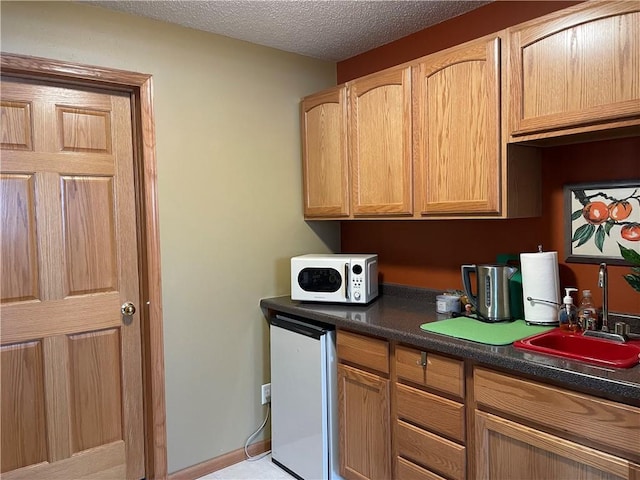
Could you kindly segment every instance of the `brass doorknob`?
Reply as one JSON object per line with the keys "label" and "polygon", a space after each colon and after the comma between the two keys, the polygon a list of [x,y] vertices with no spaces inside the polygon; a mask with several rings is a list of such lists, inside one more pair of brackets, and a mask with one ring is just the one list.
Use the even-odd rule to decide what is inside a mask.
{"label": "brass doorknob", "polygon": [[121,307],[121,311],[122,315],[127,316],[132,316],[136,313],[136,309],[135,305],[131,302],[125,302]]}

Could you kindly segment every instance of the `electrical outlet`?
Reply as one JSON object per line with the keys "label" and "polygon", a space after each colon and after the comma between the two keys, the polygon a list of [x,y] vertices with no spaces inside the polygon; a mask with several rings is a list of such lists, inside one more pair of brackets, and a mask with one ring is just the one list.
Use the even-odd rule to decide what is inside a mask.
{"label": "electrical outlet", "polygon": [[263,384],[261,388],[261,399],[262,405],[269,403],[270,403],[271,399],[271,385],[272,384],[268,383],[267,384]]}

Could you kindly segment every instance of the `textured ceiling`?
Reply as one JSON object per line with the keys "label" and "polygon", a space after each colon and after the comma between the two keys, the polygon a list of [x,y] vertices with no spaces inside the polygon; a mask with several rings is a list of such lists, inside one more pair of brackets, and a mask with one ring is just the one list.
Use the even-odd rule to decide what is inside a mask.
{"label": "textured ceiling", "polygon": [[100,1],[86,1],[90,4],[143,16],[254,43],[329,61],[340,61],[393,41],[430,26],[482,6],[490,1],[382,0],[270,0],[150,1]]}

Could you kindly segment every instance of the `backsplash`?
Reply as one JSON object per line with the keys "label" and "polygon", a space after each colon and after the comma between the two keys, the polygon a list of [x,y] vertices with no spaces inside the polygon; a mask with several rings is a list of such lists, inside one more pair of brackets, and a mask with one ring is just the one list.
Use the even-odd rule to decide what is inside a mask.
{"label": "backsplash", "polygon": [[[341,251],[345,253],[378,253],[381,282],[434,289],[462,289],[460,268],[462,264],[495,263],[497,255],[505,253],[517,254],[537,251],[537,245],[542,244],[545,251],[558,251],[560,287],[572,286],[581,290],[591,288],[596,306],[602,306],[601,290],[598,286],[598,264],[565,263],[565,226],[563,188],[564,184],[640,178],[640,137],[629,138],[553,147],[543,149],[542,174],[542,217],[508,220],[356,221],[343,221],[341,225]],[[640,315],[640,294],[632,289],[622,276],[630,271],[630,267],[610,265],[608,269],[609,279],[609,307],[611,311]]]}
{"label": "backsplash", "polygon": [[[436,296],[450,289],[434,290],[434,289],[414,287],[403,285],[385,283],[379,284],[379,290],[381,295],[392,296],[421,301],[425,303],[425,308],[431,308],[435,311]],[[609,312],[609,318],[610,326],[619,321],[629,324],[632,333],[640,335],[640,315],[634,315],[622,314],[615,312]]]}

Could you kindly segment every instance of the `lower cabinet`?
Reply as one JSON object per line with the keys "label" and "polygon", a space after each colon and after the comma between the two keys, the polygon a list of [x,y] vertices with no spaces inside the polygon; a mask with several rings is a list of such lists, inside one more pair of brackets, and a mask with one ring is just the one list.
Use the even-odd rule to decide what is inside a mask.
{"label": "lower cabinet", "polygon": [[478,411],[475,417],[475,425],[477,438],[476,453],[477,478],[501,480],[517,478],[523,480],[562,479],[576,479],[583,478],[592,480],[633,479],[633,464],[625,459],[599,451],[491,414]]}
{"label": "lower cabinet", "polygon": [[338,385],[340,456],[340,473],[346,480],[384,480],[392,478],[391,459],[390,392],[388,349],[388,342],[339,330],[337,336],[338,370]]}
{"label": "lower cabinet", "polygon": [[339,392],[339,401],[341,416],[340,427],[341,475],[347,479],[391,479],[390,452],[389,398],[389,380],[349,366],[339,365],[338,370]]}
{"label": "lower cabinet", "polygon": [[474,370],[475,422],[476,443],[475,447],[476,479],[504,479],[513,478],[537,480],[550,479],[640,479],[640,456],[640,409],[626,405],[497,372],[477,366]]}
{"label": "lower cabinet", "polygon": [[504,373],[462,360],[339,329],[337,337],[341,476],[348,480],[440,480],[489,479],[547,480],[551,479],[640,480],[640,408]]}

